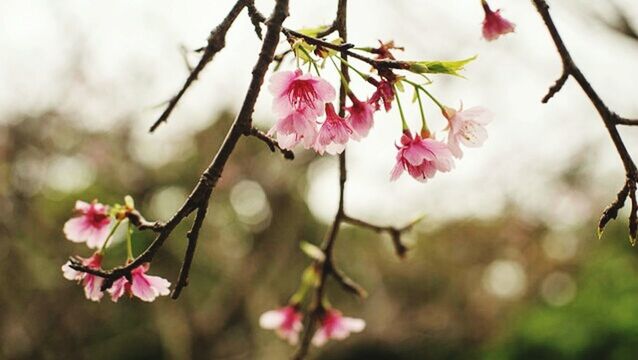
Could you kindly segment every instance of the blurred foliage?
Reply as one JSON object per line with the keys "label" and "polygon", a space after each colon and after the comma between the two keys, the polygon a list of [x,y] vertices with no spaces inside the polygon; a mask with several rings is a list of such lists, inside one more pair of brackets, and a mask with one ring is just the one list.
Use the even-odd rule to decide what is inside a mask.
{"label": "blurred foliage", "polygon": [[[308,260],[299,249],[299,241],[320,242],[327,226],[316,221],[305,204],[306,168],[315,155],[300,152],[293,163],[271,154],[265,145],[255,139],[244,139],[232,157],[214,194],[201,236],[189,285],[177,302],[164,297],[152,304],[125,299],[116,304],[105,298],[100,304],[85,300],[81,288],[61,276],[60,267],[69,255],[89,256],[90,250],[65,240],[61,231],[76,199],[120,202],[130,193],[143,213],[150,219],[170,213],[180,205],[213,155],[232,119],[226,113],[192,138],[194,151],[184,151],[157,168],[148,167],[130,155],[132,144],[129,126],[117,127],[106,133],[94,133],[68,120],[73,115],[52,112],[35,115],[15,115],[0,127],[0,270],[4,274],[0,294],[0,357],[10,359],[162,359],[284,359],[292,350],[272,333],[258,328],[259,313],[283,304],[296,286]],[[541,221],[523,216],[513,208],[490,220],[468,219],[444,223],[423,222],[409,237],[412,249],[406,261],[395,258],[389,238],[346,226],[337,245],[337,263],[371,293],[363,303],[330,284],[331,302],[348,315],[367,319],[367,330],[342,342],[334,342],[312,356],[322,359],[421,359],[602,358],[625,359],[638,357],[638,304],[638,273],[635,256],[627,241],[623,224],[613,224],[600,242],[594,239],[595,221],[585,227],[554,230]],[[175,281],[185,246],[188,223],[181,225],[155,259],[151,272]],[[120,264],[125,255],[121,242],[107,255],[106,266]],[[149,233],[135,233],[136,252],[140,252],[152,239]],[[562,181],[570,187],[580,186],[567,173]]]}

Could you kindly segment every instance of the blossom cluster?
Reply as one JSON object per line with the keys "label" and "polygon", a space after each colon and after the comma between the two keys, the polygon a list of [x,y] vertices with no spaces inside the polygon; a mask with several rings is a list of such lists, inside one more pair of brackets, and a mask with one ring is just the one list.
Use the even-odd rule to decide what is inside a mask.
{"label": "blossom cluster", "polygon": [[[111,207],[100,203],[96,200],[90,203],[80,201],[76,202],[73,217],[64,224],[63,231],[67,239],[76,243],[84,243],[91,249],[97,249],[89,258],[76,257],[76,261],[90,269],[100,270],[109,242],[112,238],[118,226],[126,219],[127,213],[133,210],[132,199],[127,197],[127,205],[118,205]],[[117,279],[107,291],[112,301],[116,302],[125,294],[149,302],[154,301],[159,295],[168,295],[170,284],[167,280],[157,276],[146,275],[150,265],[147,263],[135,268],[131,271],[130,278],[124,277]],[[63,276],[69,280],[76,281],[83,286],[86,298],[93,301],[100,301],[104,295],[102,287],[104,281],[102,277],[74,269],[70,260],[62,266]],[[129,228],[127,232],[127,262],[133,260],[131,241],[131,225],[129,221]]]}
{"label": "blossom cluster", "polygon": [[[259,323],[262,328],[275,331],[277,335],[292,345],[296,345],[299,340],[299,335],[304,327],[302,321],[304,316],[302,307],[303,301],[309,290],[313,288],[317,283],[318,277],[317,268],[312,265],[304,271],[299,289],[292,295],[288,304],[279,308],[267,311],[260,316]],[[312,344],[319,347],[323,345],[329,340],[333,339],[338,340],[342,340],[346,338],[352,333],[357,333],[363,331],[366,325],[364,320],[345,316],[338,310],[331,307],[325,297],[317,309],[319,326],[312,338]]]}
{"label": "blossom cluster", "polygon": [[[406,122],[401,107],[402,135],[397,145],[396,164],[391,173],[391,179],[395,180],[405,171],[414,178],[423,182],[432,177],[438,172],[449,172],[454,166],[454,158],[460,159],[463,155],[462,147],[477,147],[482,145],[488,136],[485,127],[490,120],[490,112],[481,107],[456,110],[441,104],[423,85],[416,83],[387,71],[381,76],[381,80],[373,80],[371,76],[365,75],[365,79],[375,85],[375,90],[366,101],[362,101],[349,89],[347,93],[352,105],[344,108],[345,117],[338,115],[333,104],[336,91],[327,80],[298,69],[291,71],[279,71],[271,76],[269,89],[273,96],[273,112],[280,118],[268,133],[275,136],[280,146],[289,149],[299,144],[322,155],[326,153],[334,155],[343,152],[349,140],[359,141],[367,136],[374,124],[374,113],[382,108],[389,112],[394,102],[401,106],[397,89],[405,83],[414,87],[422,115],[422,126],[419,132],[412,132]],[[429,131],[423,112],[420,93],[424,93],[439,106],[448,123],[446,141],[436,139],[434,133]],[[391,54],[384,43],[374,51],[380,54]],[[443,64],[453,70],[451,64]]]}

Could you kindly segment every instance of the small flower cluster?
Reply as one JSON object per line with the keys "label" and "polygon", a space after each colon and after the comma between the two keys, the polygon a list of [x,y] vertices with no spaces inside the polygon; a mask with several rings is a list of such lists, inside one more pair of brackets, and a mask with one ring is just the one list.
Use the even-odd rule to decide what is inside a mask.
{"label": "small flower cluster", "polygon": [[[90,203],[78,200],[75,205],[75,215],[64,224],[63,232],[68,240],[78,243],[84,242],[91,249],[98,249],[88,258],[76,257],[79,263],[91,269],[99,270],[110,241],[119,225],[127,218],[127,214],[134,210],[133,200],[128,196],[125,205],[116,205],[112,207],[100,203],[96,200]],[[144,301],[151,302],[161,295],[169,295],[170,282],[160,277],[147,275],[149,264],[144,264],[131,271],[130,278],[124,277],[117,279],[108,290],[113,302],[117,302],[120,297],[126,293],[131,297],[135,296]],[[86,298],[92,301],[100,301],[104,295],[102,288],[104,278],[95,275],[73,269],[72,262],[68,261],[62,267],[63,276],[69,280],[76,281],[83,286]],[[129,220],[129,228],[127,232],[127,262],[133,260],[131,240],[132,227]]]}
{"label": "small flower cluster", "polygon": [[[291,298],[288,304],[277,309],[267,311],[260,316],[259,323],[262,328],[275,331],[279,337],[285,340],[291,345],[296,345],[299,340],[299,335],[303,328],[302,320],[303,316],[301,305],[307,292],[316,284],[317,278],[316,268],[311,265],[304,273],[302,279],[302,283],[299,289]],[[324,345],[329,339],[341,340],[345,339],[352,333],[357,333],[363,331],[365,327],[365,320],[343,316],[340,311],[331,307],[325,299],[317,310],[319,317],[319,327],[316,331],[312,339],[312,344],[318,347]]]}
{"label": "small flower cluster", "polygon": [[[391,173],[390,180],[396,180],[405,171],[420,182],[434,177],[437,172],[449,172],[454,166],[454,158],[460,159],[463,154],[461,146],[480,147],[488,137],[484,126],[490,121],[489,111],[478,106],[467,110],[455,110],[442,104],[426,88],[426,84],[416,83],[385,68],[378,71],[379,80],[374,75],[362,73],[334,52],[325,51],[317,48],[312,49],[301,40],[292,41],[294,49],[303,49],[304,59],[314,66],[317,76],[304,72],[299,68],[293,71],[279,71],[271,76],[269,89],[273,96],[273,111],[279,118],[268,134],[274,136],[282,148],[289,149],[299,144],[322,155],[326,153],[333,155],[343,152],[349,140],[359,141],[367,136],[374,124],[374,113],[382,108],[387,112],[391,110],[394,102],[398,105],[402,123],[402,135],[397,146],[396,164]],[[342,79],[346,78],[333,60],[335,58],[352,69],[367,82],[376,88],[366,101],[362,101],[346,86],[346,92],[352,105],[344,108],[345,117],[338,116],[332,103],[335,99],[335,90],[330,83],[319,76],[319,68],[309,53],[313,51],[321,57],[331,59]],[[405,62],[408,71],[422,75],[429,73],[455,75],[474,58],[457,61],[431,61]],[[440,109],[447,121],[447,142],[437,140],[427,127],[421,98],[421,94],[428,96]],[[399,97],[405,85],[413,87],[421,113],[422,126],[420,132],[414,134],[407,125]],[[378,48],[360,48],[376,55],[376,60],[395,60],[391,50],[398,49],[393,42],[381,43]],[[317,120],[325,115],[324,120]]]}

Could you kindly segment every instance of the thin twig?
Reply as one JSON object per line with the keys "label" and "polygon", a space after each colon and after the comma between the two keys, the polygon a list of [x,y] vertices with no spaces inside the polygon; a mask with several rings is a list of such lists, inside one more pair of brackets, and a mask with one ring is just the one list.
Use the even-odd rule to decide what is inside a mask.
{"label": "thin twig", "polygon": [[76,270],[99,276],[105,278],[102,287],[103,291],[111,287],[114,281],[124,276],[130,277],[131,271],[141,265],[151,261],[156,253],[178,224],[194,211],[203,207],[208,201],[216,184],[221,176],[225,165],[239,140],[247,129],[252,127],[252,115],[258,95],[263,84],[265,75],[273,59],[278,42],[282,23],[288,15],[288,0],[277,0],[273,13],[267,23],[267,29],[257,62],[252,72],[252,79],[240,111],[216,155],[208,167],[202,174],[199,181],[183,205],[161,229],[157,237],[146,250],[127,265],[114,268],[107,271],[100,269],[92,269],[77,262],[72,262],[71,267]]}
{"label": "thin twig", "polygon": [[188,285],[188,278],[195,252],[200,229],[206,216],[207,211],[209,194],[199,207],[193,224],[187,235],[187,247],[184,258],[175,287],[171,295],[172,299],[177,299],[181,293],[182,289]]}
{"label": "thin twig", "polygon": [[352,225],[368,229],[378,233],[385,233],[389,234],[392,240],[395,251],[398,257],[404,258],[408,250],[409,250],[402,241],[402,234],[409,231],[418,223],[419,219],[399,228],[391,226],[380,226],[358,219],[345,215],[343,221]]}
{"label": "thin twig", "polygon": [[278,142],[271,138],[266,134],[254,127],[252,127],[243,135],[255,137],[260,140],[266,144],[273,153],[279,150],[286,159],[290,160],[294,160],[294,154],[291,150],[283,148],[278,144]]}
{"label": "thin twig", "polygon": [[150,128],[150,132],[155,131],[160,124],[166,121],[186,91],[199,76],[202,71],[213,59],[218,52],[225,47],[225,38],[228,31],[243,8],[251,1],[247,0],[238,0],[224,19],[217,27],[212,30],[207,41],[207,46],[201,49],[203,52],[202,56],[197,65],[193,68],[182,87],[175,96],[171,98],[166,108],[160,116]]}
{"label": "thin twig", "polygon": [[596,109],[608,132],[623,164],[626,174],[626,181],[616,200],[604,211],[599,223],[598,233],[601,233],[608,221],[616,217],[619,209],[623,207],[626,197],[630,198],[632,205],[632,210],[629,220],[629,227],[630,237],[635,243],[637,222],[633,208],[636,201],[635,187],[638,180],[638,170],[618,130],[616,125],[638,125],[638,121],[623,118],[612,112],[606,104],[594,89],[580,69],[575,63],[556,27],[549,10],[549,6],[545,0],[532,0],[546,27],[555,45],[561,59],[563,67],[562,74],[543,99],[545,103],[554,95],[559,92],[569,77],[574,78]]}

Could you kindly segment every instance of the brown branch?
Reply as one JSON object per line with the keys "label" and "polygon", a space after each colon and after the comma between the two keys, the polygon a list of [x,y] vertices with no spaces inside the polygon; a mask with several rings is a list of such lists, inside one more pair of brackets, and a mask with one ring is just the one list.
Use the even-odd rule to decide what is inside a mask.
{"label": "brown branch", "polygon": [[294,160],[294,154],[291,150],[282,148],[275,140],[271,138],[266,134],[254,127],[252,127],[243,135],[247,136],[251,136],[256,138],[260,140],[266,144],[273,153],[279,150],[286,159],[290,160]]}
{"label": "brown branch", "polygon": [[[103,291],[111,287],[114,281],[124,276],[129,277],[132,270],[145,263],[150,262],[177,225],[195,210],[199,209],[198,213],[203,220],[204,213],[201,209],[206,206],[214,188],[220,178],[225,165],[239,140],[243,135],[246,129],[250,129],[252,125],[252,115],[258,95],[263,84],[265,75],[273,59],[275,51],[279,41],[279,35],[281,31],[281,25],[288,15],[288,0],[277,0],[273,13],[267,23],[267,29],[257,62],[252,72],[252,78],[239,113],[217,153],[211,163],[202,174],[198,183],[182,206],[167,223],[162,225],[158,235],[148,248],[128,265],[117,267],[107,271],[100,269],[92,269],[82,265],[76,261],[70,265],[73,269],[99,276],[105,279],[102,286]],[[196,236],[199,228],[194,225],[193,230],[198,229],[191,232],[192,236]],[[197,216],[195,222],[199,222]],[[188,274],[187,270],[183,273]]]}
{"label": "brown branch", "polygon": [[217,27],[212,30],[208,38],[206,47],[202,48],[203,54],[197,65],[193,68],[179,92],[169,101],[167,107],[160,116],[150,128],[150,132],[155,131],[160,124],[166,121],[171,114],[175,107],[187,90],[198,77],[202,71],[213,59],[218,52],[225,47],[225,38],[228,31],[242,10],[249,2],[249,0],[238,0],[224,19]]}
{"label": "brown branch", "polygon": [[358,219],[353,218],[345,214],[343,221],[352,225],[368,229],[378,233],[385,233],[390,234],[397,256],[404,259],[406,254],[409,249],[402,243],[402,234],[411,230],[420,220],[419,218],[403,227],[399,228],[391,226],[380,226]]}
{"label": "brown branch", "polygon": [[151,222],[145,219],[136,209],[127,213],[127,217],[131,223],[135,226],[140,230],[151,230],[155,232],[159,232],[163,229],[164,225],[160,222]]}
{"label": "brown branch", "polygon": [[637,221],[634,210],[636,201],[635,187],[638,180],[638,170],[622,139],[616,125],[638,125],[638,121],[625,119],[612,112],[606,104],[594,89],[580,69],[575,63],[556,27],[549,10],[549,6],[545,0],[532,0],[548,31],[557,49],[563,65],[562,75],[550,89],[547,95],[542,99],[545,103],[560,90],[569,77],[573,78],[579,85],[596,109],[608,132],[623,164],[626,174],[626,180],[623,189],[619,192],[618,197],[604,212],[599,223],[599,233],[601,233],[608,221],[616,217],[619,209],[623,207],[625,199],[629,197],[632,203],[632,210],[629,220],[629,227],[630,237],[634,243],[636,236]]}
{"label": "brown branch", "polygon": [[[288,28],[282,27],[282,31],[288,38],[301,38],[309,44],[341,52],[343,58],[349,56],[366,63],[380,70],[383,69],[409,69],[411,65],[406,61],[402,61],[383,59],[375,59],[367,57],[350,50],[355,46],[346,42],[348,41],[340,35],[341,39],[345,42],[342,44],[336,44],[320,39],[338,30],[337,18],[332,25],[327,29],[316,36],[318,37],[313,37]],[[251,21],[258,20],[264,22],[264,17],[255,9],[251,17]]]}
{"label": "brown branch", "polygon": [[210,194],[210,192],[203,202],[199,207],[193,224],[187,235],[187,247],[184,258],[175,287],[171,295],[172,299],[177,299],[181,293],[182,289],[188,285],[188,278],[195,252],[200,229],[206,216]]}

